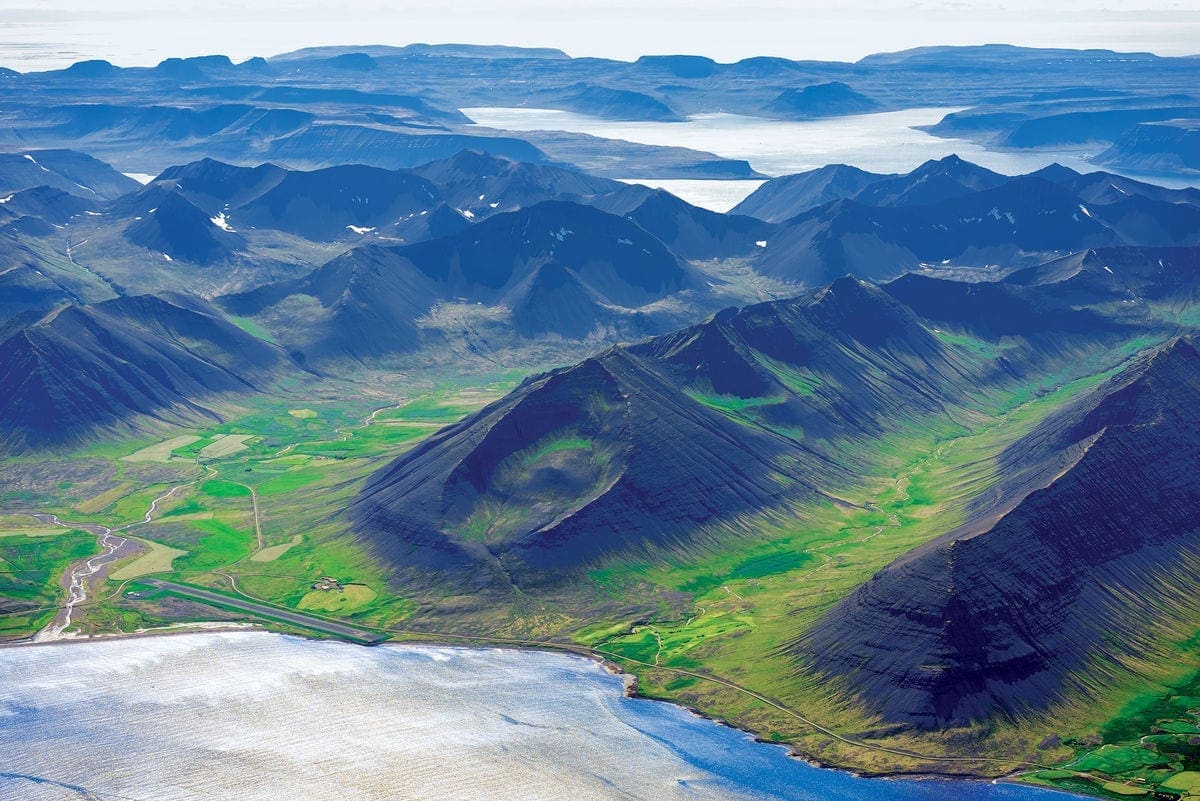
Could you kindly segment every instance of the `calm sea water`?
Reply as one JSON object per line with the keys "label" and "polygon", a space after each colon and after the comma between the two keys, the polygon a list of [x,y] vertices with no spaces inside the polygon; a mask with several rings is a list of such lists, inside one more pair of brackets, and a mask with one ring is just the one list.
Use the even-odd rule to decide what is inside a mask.
{"label": "calm sea water", "polygon": [[[1096,153],[1082,150],[992,151],[967,140],[936,137],[914,127],[935,124],[955,108],[924,108],[806,121],[780,121],[722,113],[697,115],[682,122],[633,122],[606,120],[563,111],[531,108],[466,108],[462,111],[478,125],[512,131],[560,130],[653,145],[686,147],[746,161],[763,174],[776,176],[814,169],[829,164],[841,163],[880,173],[907,172],[926,161],[953,154],[1009,176],[1026,173],[1056,162],[1084,173],[1099,169],[1087,160]],[[758,186],[751,181],[666,181],[631,174],[630,180],[662,187],[695,204],[719,211],[728,210]],[[1131,176],[1170,186],[1195,185],[1197,176],[1168,176],[1127,173]]]}
{"label": "calm sea water", "polygon": [[942,801],[1053,801],[1067,796],[1026,787],[962,781],[870,780],[812,767],[739,732],[707,721],[673,705],[621,697],[621,681],[586,659],[537,652],[412,646],[363,647],[251,632],[198,634],[0,649],[0,799],[101,799],[278,801],[282,799],[488,799],[754,799]]}

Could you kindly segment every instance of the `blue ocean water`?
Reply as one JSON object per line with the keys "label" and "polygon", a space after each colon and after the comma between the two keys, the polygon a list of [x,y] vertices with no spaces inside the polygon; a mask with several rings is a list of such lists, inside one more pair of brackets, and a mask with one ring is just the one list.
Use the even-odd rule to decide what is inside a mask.
{"label": "blue ocean water", "polygon": [[948,780],[866,779],[809,765],[772,746],[669,704],[622,697],[622,681],[587,659],[542,652],[414,646],[363,647],[268,634],[213,632],[0,649],[0,800],[95,799],[277,801],[281,799],[596,799],[738,799],[936,801],[1038,801],[1064,795],[1022,786]]}

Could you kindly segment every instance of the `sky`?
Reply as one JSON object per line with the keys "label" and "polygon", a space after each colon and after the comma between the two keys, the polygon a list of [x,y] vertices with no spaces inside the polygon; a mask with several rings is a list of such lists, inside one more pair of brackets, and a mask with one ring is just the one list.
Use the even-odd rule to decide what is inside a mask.
{"label": "sky", "polygon": [[87,58],[105,58],[121,66],[152,65],[166,57],[222,53],[239,60],[258,55],[267,56],[307,46],[335,44],[393,44],[453,42],[557,47],[574,56],[599,56],[629,60],[648,53],[697,53],[726,62],[754,55],[771,55],[799,59],[855,60],[867,54],[935,44],[976,44],[999,42],[1030,46],[1089,47],[1179,55],[1200,53],[1200,0],[875,0],[739,0],[422,0],[117,0],[0,0],[0,64],[22,71],[56,68]]}

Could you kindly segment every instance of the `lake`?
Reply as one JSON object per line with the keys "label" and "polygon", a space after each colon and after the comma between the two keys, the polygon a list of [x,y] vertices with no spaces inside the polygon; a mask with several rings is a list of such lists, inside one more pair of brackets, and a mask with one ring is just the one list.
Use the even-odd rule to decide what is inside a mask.
{"label": "lake", "polygon": [[257,632],[204,633],[0,648],[0,798],[31,800],[93,798],[267,801],[293,798],[506,800],[529,799],[788,799],[807,801],[1055,801],[1069,796],[1017,785],[941,780],[871,780],[810,766],[783,751],[668,704],[624,698],[621,680],[587,659],[542,652],[424,646],[385,646],[370,648]]}
{"label": "lake", "polygon": [[[652,145],[685,147],[735,159],[745,159],[759,172],[771,176],[802,172],[838,162],[877,173],[908,172],[925,161],[953,154],[1008,176],[1032,172],[1055,161],[1083,173],[1099,169],[1086,159],[1096,154],[1077,150],[993,151],[968,140],[939,138],[915,127],[934,124],[958,108],[922,108],[803,121],[783,121],[721,113],[696,115],[682,122],[636,122],[608,120],[557,110],[529,108],[463,108],[463,112],[478,125],[510,131],[559,130]],[[673,181],[633,175],[627,179],[666,189],[691,203],[724,212],[753,191],[761,182],[706,180]],[[1169,186],[1193,185],[1196,177],[1156,176],[1122,173]]]}

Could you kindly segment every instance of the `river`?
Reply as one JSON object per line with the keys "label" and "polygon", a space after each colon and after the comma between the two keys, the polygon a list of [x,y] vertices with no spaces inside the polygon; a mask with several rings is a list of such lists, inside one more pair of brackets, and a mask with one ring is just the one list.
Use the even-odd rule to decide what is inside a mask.
{"label": "river", "polygon": [[622,697],[622,681],[587,659],[543,652],[403,645],[368,648],[257,632],[187,634],[0,648],[0,798],[25,800],[111,798],[163,801],[311,799],[522,799],[752,799],[930,801],[1053,801],[1067,796],[1024,786],[961,781],[860,779],[839,771],[819,769],[673,705]]}

